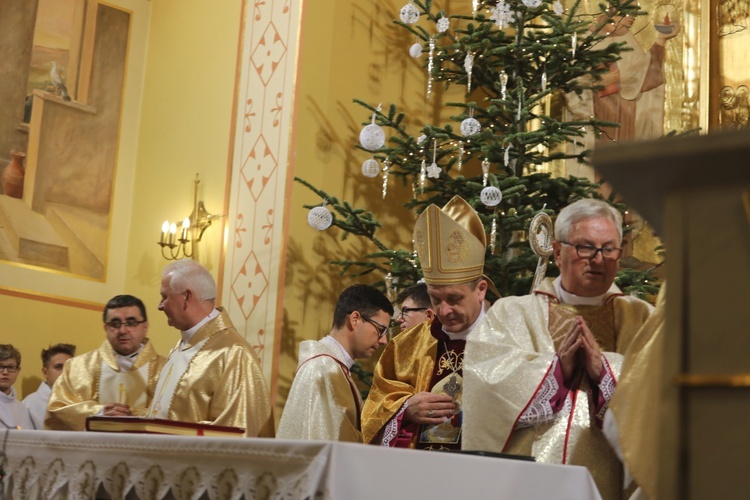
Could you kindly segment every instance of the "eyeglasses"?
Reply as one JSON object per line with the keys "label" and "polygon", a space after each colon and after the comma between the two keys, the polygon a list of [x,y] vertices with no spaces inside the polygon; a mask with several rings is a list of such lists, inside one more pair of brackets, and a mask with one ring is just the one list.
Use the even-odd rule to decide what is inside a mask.
{"label": "eyeglasses", "polygon": [[398,318],[402,319],[411,312],[424,311],[428,309],[427,307],[402,307],[398,316]]}
{"label": "eyeglasses", "polygon": [[360,313],[360,316],[367,322],[375,326],[378,331],[378,337],[381,338],[387,334],[389,330],[389,326],[383,325],[365,315]]}
{"label": "eyeglasses", "polygon": [[20,368],[20,366],[16,365],[0,365],[0,373],[4,372],[2,371],[6,371],[9,373],[16,373]]}
{"label": "eyeglasses", "polygon": [[590,245],[574,245],[565,241],[558,241],[565,245],[574,247],[579,258],[594,259],[597,253],[601,252],[603,260],[607,260],[614,261],[618,260],[621,254],[622,250],[621,248],[613,247],[597,247]]}
{"label": "eyeglasses", "polygon": [[110,322],[105,322],[105,325],[114,330],[119,330],[123,326],[129,328],[133,328],[141,324],[146,322],[146,320],[138,320],[131,318],[127,318],[124,322],[119,319],[115,319],[108,321]]}

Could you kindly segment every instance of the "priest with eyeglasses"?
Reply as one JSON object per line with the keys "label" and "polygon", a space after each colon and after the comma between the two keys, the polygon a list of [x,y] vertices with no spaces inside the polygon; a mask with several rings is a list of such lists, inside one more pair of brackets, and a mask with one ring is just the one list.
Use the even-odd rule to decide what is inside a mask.
{"label": "priest with eyeglasses", "polygon": [[84,430],[87,417],[96,416],[144,416],[153,397],[160,370],[166,360],[157,353],[147,338],[148,324],[145,306],[141,300],[131,295],[119,295],[112,298],[105,306],[103,316],[106,339],[97,350],[69,359],[64,365],[62,373],[53,386],[45,418],[45,428],[53,430]]}
{"label": "priest with eyeglasses", "polygon": [[622,466],[600,429],[619,378],[624,353],[653,309],[647,302],[624,294],[614,283],[619,264],[622,242],[622,220],[618,211],[603,201],[584,198],[562,209],[555,223],[554,257],[561,276],[543,282],[528,296],[503,298],[488,311],[485,320],[467,340],[464,364],[464,449],[532,456],[544,463],[583,465],[588,468],[603,498],[622,498]]}

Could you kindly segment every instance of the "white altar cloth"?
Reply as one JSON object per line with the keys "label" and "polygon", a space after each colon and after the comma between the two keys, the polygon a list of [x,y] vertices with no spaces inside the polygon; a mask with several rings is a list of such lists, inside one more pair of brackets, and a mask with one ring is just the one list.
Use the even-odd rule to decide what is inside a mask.
{"label": "white altar cloth", "polygon": [[583,467],[551,465],[499,458],[447,453],[392,449],[348,443],[291,441],[268,439],[218,438],[79,432],[9,430],[0,432],[0,443],[5,442],[3,490],[7,499],[94,498],[100,485],[112,499],[124,498],[159,499],[167,496],[178,499],[292,499],[379,500],[383,498],[478,499],[600,499],[599,494],[587,470]]}

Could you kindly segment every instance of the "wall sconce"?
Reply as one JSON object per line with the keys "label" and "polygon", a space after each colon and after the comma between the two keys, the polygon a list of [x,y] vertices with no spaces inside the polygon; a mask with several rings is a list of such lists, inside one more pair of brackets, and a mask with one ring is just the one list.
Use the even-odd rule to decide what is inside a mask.
{"label": "wall sconce", "polygon": [[168,260],[176,260],[182,258],[192,258],[197,245],[206,229],[210,226],[213,220],[223,216],[211,214],[206,211],[203,201],[198,201],[198,187],[200,182],[198,173],[196,174],[194,190],[193,210],[191,214],[183,220],[181,226],[180,237],[177,239],[177,226],[175,222],[164,221],[162,226],[160,239],[158,243],[161,247],[162,256]]}

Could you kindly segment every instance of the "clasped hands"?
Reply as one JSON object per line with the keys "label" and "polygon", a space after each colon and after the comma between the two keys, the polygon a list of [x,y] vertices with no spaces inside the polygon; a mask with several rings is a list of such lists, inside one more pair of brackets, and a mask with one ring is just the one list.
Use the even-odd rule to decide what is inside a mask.
{"label": "clasped hands", "polygon": [[404,413],[404,418],[408,421],[419,424],[427,424],[438,425],[443,423],[447,417],[447,419],[451,418],[458,410],[458,406],[449,394],[439,394],[427,392],[419,392],[407,400],[407,407]]}
{"label": "clasped hands", "polygon": [[114,417],[119,416],[132,416],[131,408],[127,405],[119,403],[110,403],[103,406],[102,413],[105,416],[110,416]]}
{"label": "clasped hands", "polygon": [[566,334],[557,352],[564,382],[568,387],[577,369],[583,368],[591,380],[598,383],[601,375],[602,367],[601,352],[597,343],[587,324],[581,316],[576,316],[574,323]]}

